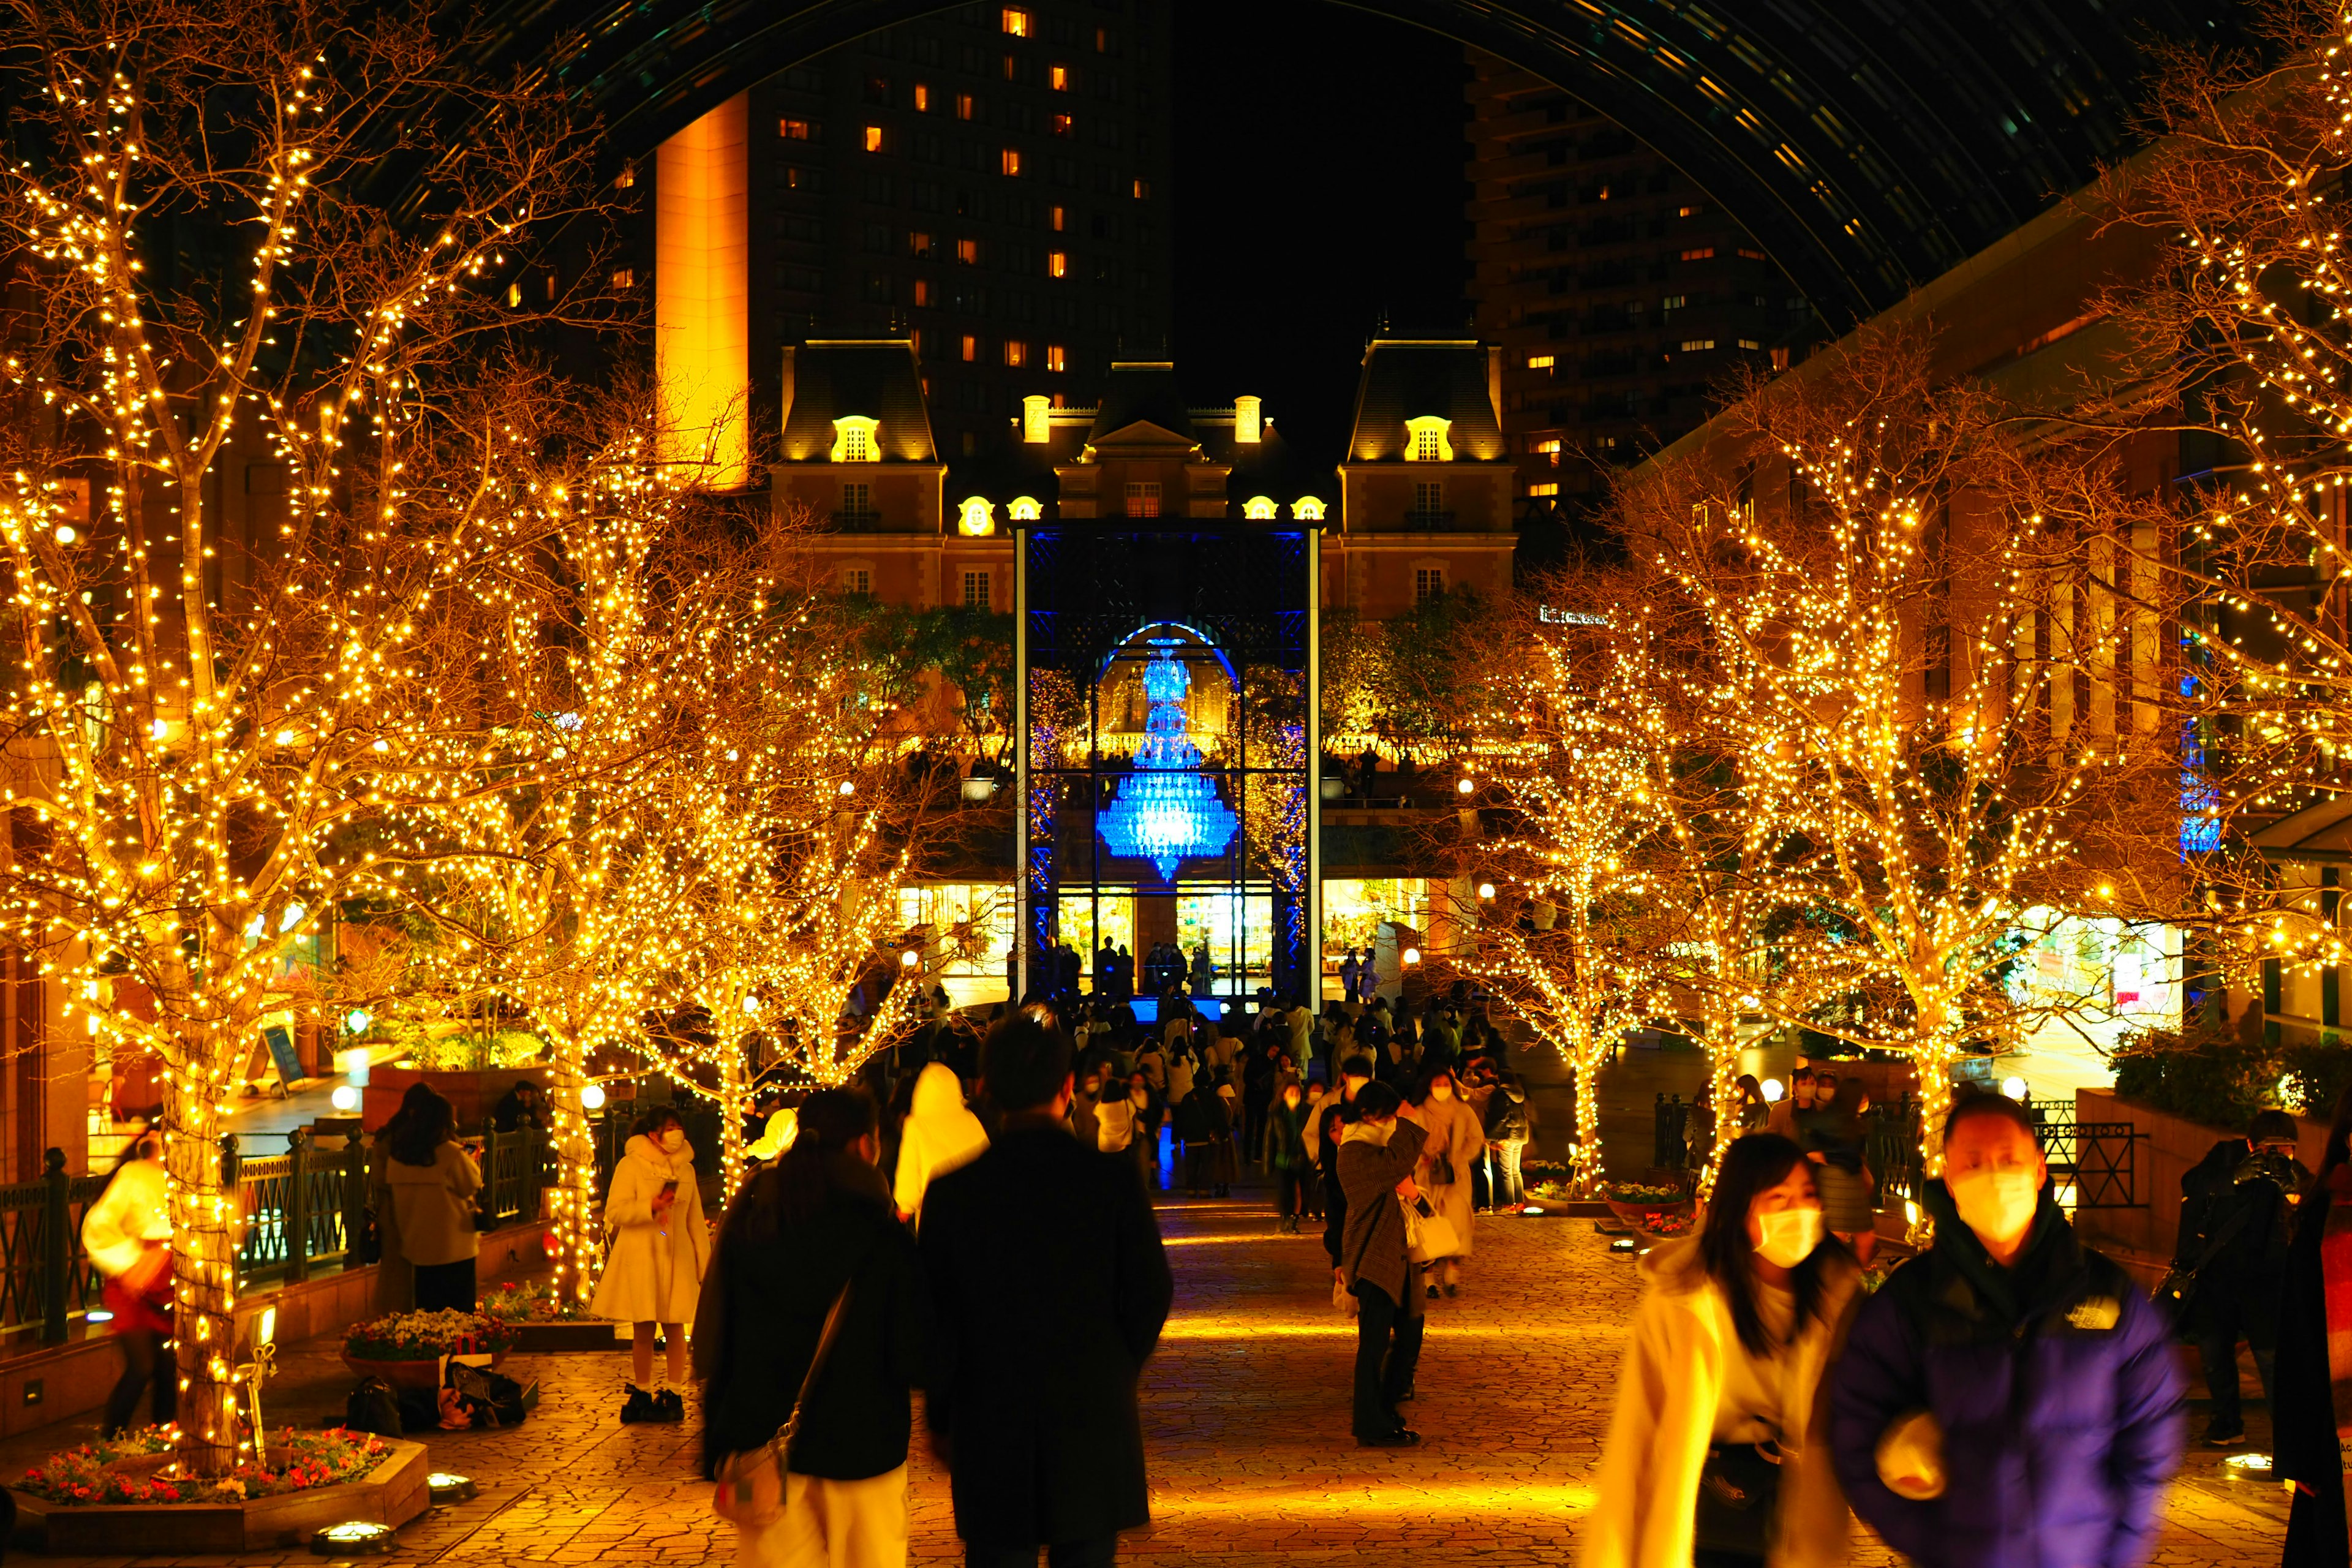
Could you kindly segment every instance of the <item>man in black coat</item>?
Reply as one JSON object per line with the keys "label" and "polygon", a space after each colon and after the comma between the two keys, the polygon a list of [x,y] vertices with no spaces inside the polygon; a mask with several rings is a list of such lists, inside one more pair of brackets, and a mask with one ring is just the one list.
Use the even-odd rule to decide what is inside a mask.
{"label": "man in black coat", "polygon": [[1033,1568],[1043,1546],[1052,1568],[1102,1568],[1115,1561],[1117,1532],[1150,1522],[1137,1386],[1141,1365],[1155,1346],[1172,1299],[1172,1276],[1134,1159],[1088,1150],[1070,1134],[1071,1045],[1057,1028],[1018,1016],[992,1029],[982,1049],[982,1087],[1005,1114],[998,1139],[973,1163],[933,1181],[927,1192],[919,1246],[933,1295],[933,1351],[925,1408],[935,1449],[949,1467],[957,1529],[966,1546],[966,1568]]}

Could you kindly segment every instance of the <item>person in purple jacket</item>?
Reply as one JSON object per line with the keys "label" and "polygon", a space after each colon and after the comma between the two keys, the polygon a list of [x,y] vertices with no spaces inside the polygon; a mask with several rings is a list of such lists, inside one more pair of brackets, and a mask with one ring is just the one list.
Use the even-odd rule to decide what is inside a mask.
{"label": "person in purple jacket", "polygon": [[2006,1096],[1980,1095],[1958,1101],[1946,1122],[1944,1178],[1926,1184],[1923,1205],[1937,1223],[1934,1247],[1903,1266],[1859,1309],[1832,1376],[1830,1432],[1835,1469],[1853,1510],[1921,1568],[2129,1568],[2147,1558],[2163,1491],[2179,1462],[2186,1420],[2165,1321],[2117,1264],[2080,1246],[2048,1187],[2046,1163],[2028,1114]]}

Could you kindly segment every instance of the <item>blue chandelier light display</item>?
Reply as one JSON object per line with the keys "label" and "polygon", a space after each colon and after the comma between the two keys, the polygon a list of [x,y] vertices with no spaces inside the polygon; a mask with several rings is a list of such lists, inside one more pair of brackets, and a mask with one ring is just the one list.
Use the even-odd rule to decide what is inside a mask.
{"label": "blue chandelier light display", "polygon": [[1213,782],[1199,772],[1203,754],[1190,740],[1182,705],[1191,687],[1188,671],[1174,656],[1174,639],[1156,639],[1142,677],[1147,703],[1146,737],[1134,754],[1134,773],[1119,788],[1100,826],[1101,837],[1117,857],[1150,858],[1163,880],[1172,880],[1181,859],[1221,856],[1232,842],[1239,823],[1217,795]]}

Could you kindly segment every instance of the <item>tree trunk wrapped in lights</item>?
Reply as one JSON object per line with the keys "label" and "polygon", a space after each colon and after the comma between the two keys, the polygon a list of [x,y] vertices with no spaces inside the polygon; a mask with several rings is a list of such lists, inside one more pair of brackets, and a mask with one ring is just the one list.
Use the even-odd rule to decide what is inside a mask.
{"label": "tree trunk wrapped in lights", "polygon": [[[590,216],[597,202],[590,143],[570,136],[548,101],[457,68],[425,13],[226,0],[197,8],[157,0],[99,8],[16,0],[9,99],[22,141],[0,178],[16,316],[0,421],[0,542],[9,563],[18,640],[5,694],[14,852],[0,888],[0,917],[104,1049],[155,1053],[164,1086],[186,1468],[202,1476],[226,1472],[239,1443],[227,1382],[241,1216],[220,1175],[220,1119],[268,1013],[333,1000],[283,977],[333,909],[415,872],[426,852],[380,827],[388,811],[449,789],[435,762],[481,727],[471,618],[531,529],[507,481],[506,421],[548,401],[548,386],[489,350],[507,331],[579,304],[572,294],[513,310],[501,300],[528,224]],[[398,217],[355,196],[404,123],[427,108],[498,131],[438,148]],[[273,512],[239,527],[224,508],[222,476],[238,469],[279,479]],[[196,213],[238,240],[206,265]]]}

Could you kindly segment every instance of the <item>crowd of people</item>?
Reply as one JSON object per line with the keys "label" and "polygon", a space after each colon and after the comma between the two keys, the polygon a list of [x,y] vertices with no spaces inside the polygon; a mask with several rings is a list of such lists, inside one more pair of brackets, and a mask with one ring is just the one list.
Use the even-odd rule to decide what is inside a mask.
{"label": "crowd of people", "polygon": [[[1173,1299],[1150,1194],[1161,1182],[1213,1201],[1260,1171],[1281,1231],[1320,1218],[1334,1304],[1357,1319],[1349,1421],[1360,1447],[1406,1449],[1428,1302],[1464,1289],[1479,1214],[1517,1207],[1535,1109],[1492,1030],[1459,994],[1421,1009],[1345,997],[1319,1014],[1263,993],[1255,1016],[1214,1016],[1170,990],[1153,1024],[1113,994],[1002,1007],[983,1035],[949,1008],[854,1086],[814,1089],[749,1130],[763,1159],[713,1232],[679,1111],[658,1104],[638,1117],[604,1197],[609,1251],[592,1310],[634,1328],[623,1420],[682,1420],[689,1378],[704,1384],[704,1453],[747,1565],[898,1568],[907,1561],[910,1391],[922,1388],[929,1441],[946,1468],[968,1564],[1102,1565],[1150,1512],[1136,1386]],[[2195,1341],[2211,1396],[2208,1447],[2242,1443],[2237,1344],[2245,1340],[2273,1412],[2277,1472],[2295,1488],[2286,1563],[2339,1564],[2348,1553],[2328,1341],[2352,1331],[2329,1294],[2352,1295],[2330,1247],[2352,1234],[2352,1091],[2345,1095],[2316,1176],[2297,1163],[2295,1121],[2267,1110],[2188,1173],[2175,1273],[2153,1301],[2117,1264],[2080,1244],[2054,1191],[2033,1116],[2004,1095],[1963,1095],[1942,1127],[1943,1174],[1920,1189],[1935,1242],[1865,1291],[1874,1200],[1861,1155],[1869,1100],[1858,1079],[1808,1068],[1729,1145],[1696,1233],[1650,1250],[1580,1559],[1590,1568],[1730,1568],[1846,1562],[1855,1517],[1927,1568],[2144,1563],[2185,1440],[2186,1407],[2171,1342]],[[374,1142],[370,1177],[389,1291],[419,1308],[472,1307],[479,1171],[443,1097],[417,1084]],[[121,1431],[145,1395],[158,1421],[172,1415],[170,1233],[159,1140],[136,1137],[82,1226],[125,1360],[104,1429]],[[522,1083],[490,1115],[502,1131],[544,1124],[544,1101]]]}

